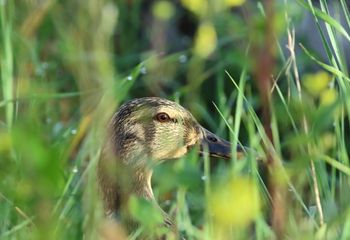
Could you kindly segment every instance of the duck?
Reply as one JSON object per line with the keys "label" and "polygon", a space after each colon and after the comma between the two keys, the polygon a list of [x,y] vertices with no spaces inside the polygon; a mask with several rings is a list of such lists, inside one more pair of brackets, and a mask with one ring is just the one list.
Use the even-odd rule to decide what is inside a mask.
{"label": "duck", "polygon": [[[231,159],[231,143],[213,133],[201,126],[190,112],[176,102],[157,97],[145,97],[131,100],[121,105],[119,109],[112,117],[106,130],[106,135],[101,156],[98,163],[97,175],[105,212],[109,216],[114,215],[119,219],[128,214],[124,214],[131,196],[145,199],[155,205],[162,214],[165,226],[173,228],[174,224],[171,218],[161,209],[154,196],[151,183],[154,166],[165,161],[172,161],[180,158],[192,151],[198,151],[198,155],[208,154],[213,157],[227,159]],[[244,147],[237,146],[237,155],[243,155],[245,151]],[[127,221],[129,225],[135,226],[131,221]],[[127,227],[128,231],[133,227]]]}

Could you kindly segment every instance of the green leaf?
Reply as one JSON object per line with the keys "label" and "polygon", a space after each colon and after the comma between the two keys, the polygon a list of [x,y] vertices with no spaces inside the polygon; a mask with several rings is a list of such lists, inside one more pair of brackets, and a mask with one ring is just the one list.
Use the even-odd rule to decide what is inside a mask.
{"label": "green leaf", "polygon": [[143,198],[138,198],[134,196],[131,196],[129,200],[129,209],[133,218],[134,218],[140,223],[144,226],[148,228],[158,226],[162,224],[163,222],[163,217],[161,213],[159,208],[153,203]]}

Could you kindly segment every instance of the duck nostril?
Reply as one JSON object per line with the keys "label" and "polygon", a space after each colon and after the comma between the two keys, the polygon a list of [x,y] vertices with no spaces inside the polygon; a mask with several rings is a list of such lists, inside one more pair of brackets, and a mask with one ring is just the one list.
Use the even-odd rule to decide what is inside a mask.
{"label": "duck nostril", "polygon": [[217,138],[213,137],[214,136],[210,136],[209,135],[208,140],[212,142],[217,142],[218,141]]}

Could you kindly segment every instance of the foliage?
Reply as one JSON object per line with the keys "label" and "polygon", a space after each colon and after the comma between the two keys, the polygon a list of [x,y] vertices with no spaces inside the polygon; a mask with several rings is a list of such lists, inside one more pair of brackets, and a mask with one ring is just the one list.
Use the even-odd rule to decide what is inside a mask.
{"label": "foliage", "polygon": [[[282,166],[266,170],[266,162],[249,155],[243,160],[237,160],[235,155],[230,163],[214,162],[207,158],[199,159],[193,154],[177,161],[156,166],[154,176],[154,191],[162,207],[177,220],[179,231],[188,239],[269,239],[279,236],[271,224],[271,211],[276,210],[271,202],[271,192],[267,183],[273,181],[282,189],[285,215],[284,221],[284,238],[301,239],[350,239],[350,233],[350,164],[349,160],[350,144],[350,80],[348,72],[350,19],[349,5],[345,0],[335,1],[274,1],[272,8],[259,1],[228,0],[224,1],[205,0],[157,1],[94,0],[80,1],[56,0],[4,1],[0,2],[0,70],[1,74],[0,111],[0,239],[97,239],[101,237],[119,239],[125,234],[121,226],[105,222],[97,188],[96,169],[107,121],[118,106],[128,99],[146,96],[160,96],[180,102],[207,128],[221,136],[231,140],[233,146],[240,142],[251,147],[265,160],[269,152]],[[260,51],[266,40],[269,26],[273,27],[272,46],[273,50],[270,124],[272,140],[266,135],[263,117],[264,102],[260,98],[258,83]],[[132,212],[143,225],[128,238],[136,240],[143,230],[156,229],[160,216],[148,202],[133,197],[131,205]],[[266,18],[271,11],[274,18]]]}

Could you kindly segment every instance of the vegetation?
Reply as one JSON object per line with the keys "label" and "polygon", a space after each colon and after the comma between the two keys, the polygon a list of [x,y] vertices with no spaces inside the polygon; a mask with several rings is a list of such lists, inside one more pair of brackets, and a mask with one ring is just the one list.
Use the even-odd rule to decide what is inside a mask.
{"label": "vegetation", "polygon": [[[164,209],[176,219],[179,230],[186,239],[350,239],[350,233],[350,133],[350,85],[349,68],[350,20],[349,5],[346,1],[276,0],[265,1],[235,0],[183,0],[179,1],[103,0],[70,1],[40,0],[12,1],[1,0],[0,5],[0,70],[1,74],[0,111],[0,239],[122,239],[120,227],[105,221],[97,188],[96,169],[107,121],[120,104],[128,99],[146,96],[158,96],[178,101],[192,112],[202,125],[221,136],[231,140],[233,146],[240,142],[254,149],[262,159],[256,160],[251,154],[238,161],[234,154],[230,163],[198,158],[195,153],[177,161],[156,166],[154,184],[155,194]],[[131,210],[141,225],[128,239],[137,239],[142,232],[160,231],[158,215],[144,200],[134,198],[130,204]]]}

